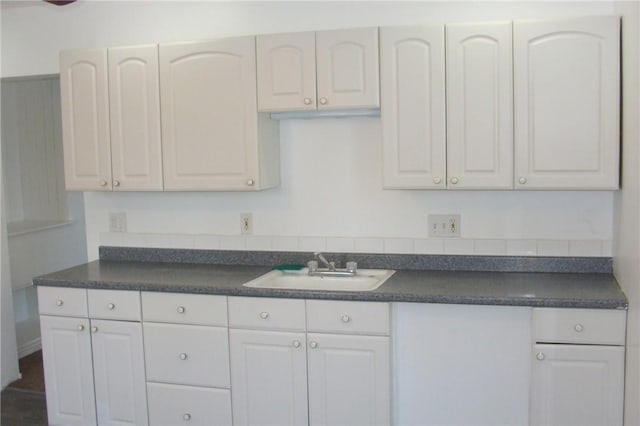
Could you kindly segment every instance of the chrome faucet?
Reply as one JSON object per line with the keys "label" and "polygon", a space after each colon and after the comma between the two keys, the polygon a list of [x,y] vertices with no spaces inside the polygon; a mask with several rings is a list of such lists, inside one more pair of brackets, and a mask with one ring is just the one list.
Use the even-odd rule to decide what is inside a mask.
{"label": "chrome faucet", "polygon": [[[307,261],[308,271],[308,275],[317,276],[355,276],[357,273],[357,266],[356,262],[347,262],[347,267],[343,269],[341,268],[336,268],[335,263],[327,260],[323,254],[319,252],[314,252],[314,260]],[[322,268],[317,267],[319,262],[320,262],[326,267]]]}

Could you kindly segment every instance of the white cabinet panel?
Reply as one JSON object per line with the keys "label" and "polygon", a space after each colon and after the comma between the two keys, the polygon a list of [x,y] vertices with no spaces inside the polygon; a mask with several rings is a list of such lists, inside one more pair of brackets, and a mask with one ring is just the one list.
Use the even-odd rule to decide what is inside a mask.
{"label": "white cabinet panel", "polygon": [[158,64],[158,47],[154,44],[150,45],[108,48],[110,121],[111,127],[111,153],[114,190],[162,190],[162,165],[160,119],[159,75]]}
{"label": "white cabinet panel", "polygon": [[512,22],[446,25],[447,125],[447,172],[449,189],[513,189],[513,111]]}
{"label": "white cabinet panel", "polygon": [[316,110],[316,56],[315,52],[316,36],[314,32],[298,33],[260,35],[256,37],[257,63],[258,110],[263,111]]}
{"label": "white cabinet panel", "polygon": [[377,108],[380,104],[379,86],[378,27],[370,28],[326,31],[316,32],[317,89],[319,110],[325,110],[351,108]]}
{"label": "white cabinet panel", "polygon": [[378,336],[361,336],[309,333],[308,337],[309,425],[390,425],[390,359],[389,338]]}
{"label": "white cabinet panel", "polygon": [[241,328],[283,330],[301,331],[305,331],[305,300],[300,300],[275,298],[253,297],[229,297],[229,325],[233,328]]}
{"label": "white cabinet panel", "polygon": [[445,50],[444,29],[442,25],[422,27],[385,27],[380,29],[381,111],[383,138],[383,184],[385,188],[444,188],[446,181],[446,133],[445,110]]}
{"label": "white cabinet panel", "polygon": [[553,345],[539,344],[534,346],[532,373],[531,425],[622,425],[624,393],[624,347],[585,345]]}
{"label": "white cabinet panel", "polygon": [[60,76],[62,124],[65,171],[65,184],[67,190],[111,190],[111,163],[109,117],[107,49],[77,49],[75,50],[65,50],[60,53]]}
{"label": "white cabinet panel", "polygon": [[521,189],[614,189],[618,188],[619,146],[620,61],[619,57],[620,19],[614,16],[600,17],[584,17],[552,21],[514,21],[514,53],[516,188]]}
{"label": "white cabinet panel", "polygon": [[594,309],[570,309],[548,308],[533,308],[533,335],[534,341],[541,342],[612,345],[619,345],[624,346],[626,337],[626,320],[627,314],[626,310]]}
{"label": "white cabinet panel", "polygon": [[306,300],[307,316],[307,331],[347,334],[357,334],[390,335],[389,303],[383,302],[339,301],[333,300]]}
{"label": "white cabinet panel", "polygon": [[531,335],[531,308],[520,307],[393,303],[393,322],[394,422],[399,425],[460,425],[464,424],[483,425],[523,425],[529,422],[529,402]]}
{"label": "white cabinet panel", "polygon": [[278,130],[277,123],[257,114],[256,85],[255,38],[251,36],[192,43],[160,44],[160,78],[163,148],[164,186],[166,190],[253,190],[279,185],[279,173]]}
{"label": "white cabinet panel", "polygon": [[69,318],[41,315],[40,320],[48,418],[49,424],[54,425],[85,425],[96,424],[96,410],[92,369],[91,340],[89,330],[89,320],[85,318]]}
{"label": "white cabinet panel", "polygon": [[230,330],[231,372],[233,396],[232,400],[234,424],[243,425],[306,425],[308,421],[307,400],[307,378],[305,340],[305,334],[276,331],[233,330]]}
{"label": "white cabinet panel", "polygon": [[138,322],[91,320],[92,344],[96,406],[98,421],[100,425],[142,425],[147,424],[147,402],[145,380],[145,369],[142,336],[142,325]]}
{"label": "white cabinet panel", "polygon": [[37,287],[39,313],[43,314],[60,316],[87,317],[88,313],[87,290],[79,288],[49,287],[41,286]]}
{"label": "white cabinet panel", "polygon": [[140,296],[140,292],[137,291],[125,290],[87,289],[87,295],[89,312],[89,316],[92,318],[122,320],[136,321],[140,321],[141,317]]}
{"label": "white cabinet panel", "polygon": [[231,426],[232,422],[231,409],[231,396],[229,390],[175,385],[156,383],[147,384],[148,391],[149,409],[149,425],[154,426],[196,425],[201,426]]}
{"label": "white cabinet panel", "polygon": [[218,295],[191,294],[175,293],[149,292],[141,292],[143,317],[145,322],[157,322],[183,324],[223,326],[227,326],[227,297]]}

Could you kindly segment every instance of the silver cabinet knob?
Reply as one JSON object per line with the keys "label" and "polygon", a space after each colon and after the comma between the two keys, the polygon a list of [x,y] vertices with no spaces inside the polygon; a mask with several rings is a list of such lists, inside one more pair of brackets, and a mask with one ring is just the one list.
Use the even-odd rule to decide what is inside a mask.
{"label": "silver cabinet knob", "polygon": [[188,357],[189,356],[185,353],[180,353],[179,356],[180,360],[186,360]]}
{"label": "silver cabinet knob", "polygon": [[63,306],[64,302],[62,299],[57,299],[55,303],[56,303],[56,305],[60,307],[61,306]]}
{"label": "silver cabinet knob", "polygon": [[269,313],[267,312],[262,312],[261,311],[260,316],[263,319],[267,319],[269,317]]}
{"label": "silver cabinet knob", "polygon": [[114,180],[113,183],[113,184],[115,187],[119,187],[120,186],[120,182],[118,180]]}
{"label": "silver cabinet knob", "polygon": [[318,347],[318,343],[314,341],[311,341],[309,344],[309,346],[313,349],[317,348]]}
{"label": "silver cabinet knob", "polygon": [[326,105],[328,101],[327,100],[326,98],[322,97],[319,100],[320,104],[325,105]]}
{"label": "silver cabinet knob", "polygon": [[292,344],[294,346],[292,347],[299,348],[301,346],[301,342],[298,340],[294,340]]}
{"label": "silver cabinet knob", "polygon": [[113,303],[109,303],[107,306],[108,309],[111,310],[115,309],[115,304]]}
{"label": "silver cabinet knob", "polygon": [[342,322],[346,323],[350,322],[350,316],[348,315],[343,315],[341,318]]}
{"label": "silver cabinet knob", "polygon": [[312,101],[311,100],[310,98],[304,98],[304,104],[306,105],[310,105]]}
{"label": "silver cabinet knob", "polygon": [[101,180],[100,182],[100,186],[105,187],[107,186],[107,181],[105,180]]}
{"label": "silver cabinet knob", "polygon": [[434,177],[433,182],[436,184],[440,184],[442,181],[440,177]]}
{"label": "silver cabinet knob", "polygon": [[180,305],[177,309],[177,312],[180,313],[185,313],[186,309],[185,307],[181,306]]}
{"label": "silver cabinet knob", "polygon": [[582,324],[579,323],[574,326],[574,330],[577,332],[582,332],[584,328]]}
{"label": "silver cabinet knob", "polygon": [[191,419],[191,415],[189,413],[185,413],[183,416],[183,420],[188,421]]}
{"label": "silver cabinet knob", "polygon": [[456,185],[459,181],[457,177],[452,177],[450,180],[451,183],[455,185],[455,183]]}
{"label": "silver cabinet knob", "polygon": [[98,331],[98,327],[94,326],[92,328],[91,326],[91,331],[92,333],[96,333]]}
{"label": "silver cabinet knob", "polygon": [[518,181],[519,181],[520,184],[526,184],[527,180],[525,177],[520,177]]}
{"label": "silver cabinet knob", "polygon": [[539,352],[538,354],[537,352],[536,358],[537,360],[542,361],[546,358],[545,357],[544,353]]}
{"label": "silver cabinet knob", "polygon": [[247,185],[250,186],[254,186],[255,183],[253,179],[248,179],[247,181]]}
{"label": "silver cabinet knob", "polygon": [[81,324],[79,325],[78,325],[77,329],[80,331],[84,331],[85,327],[85,326]]}

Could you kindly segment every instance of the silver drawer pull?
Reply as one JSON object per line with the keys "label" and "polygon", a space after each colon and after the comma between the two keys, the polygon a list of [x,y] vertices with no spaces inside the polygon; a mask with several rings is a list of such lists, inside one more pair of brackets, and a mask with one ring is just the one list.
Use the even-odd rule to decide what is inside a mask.
{"label": "silver drawer pull", "polygon": [[98,327],[94,326],[92,327],[91,328],[91,332],[96,333],[98,331]]}
{"label": "silver drawer pull", "polygon": [[82,325],[78,325],[77,329],[80,331],[84,331],[85,327],[85,326],[81,324]]}
{"label": "silver drawer pull", "polygon": [[185,413],[183,416],[183,418],[186,422],[187,421],[191,420],[191,415],[189,413]]}
{"label": "silver drawer pull", "polygon": [[318,343],[314,341],[311,341],[309,344],[309,346],[313,349],[317,348],[318,347]]}
{"label": "silver drawer pull", "polygon": [[186,309],[185,307],[181,306],[180,305],[177,309],[177,312],[180,313],[185,313]]}
{"label": "silver drawer pull", "polygon": [[537,360],[542,361],[546,358],[545,357],[544,353],[539,352],[538,354],[537,352],[536,358]]}
{"label": "silver drawer pull", "polygon": [[342,322],[346,323],[350,322],[351,319],[349,315],[343,315],[341,318]]}
{"label": "silver drawer pull", "polygon": [[180,353],[179,358],[182,360],[186,360],[188,357],[186,353]]}
{"label": "silver drawer pull", "polygon": [[261,311],[260,316],[263,319],[267,319],[269,317],[269,313],[267,312],[262,312]]}
{"label": "silver drawer pull", "polygon": [[111,310],[115,309],[115,304],[113,303],[109,303],[107,306],[108,309]]}
{"label": "silver drawer pull", "polygon": [[56,303],[56,305],[60,307],[61,306],[63,306],[64,302],[62,299],[57,299],[55,303]]}
{"label": "silver drawer pull", "polygon": [[574,330],[577,332],[582,332],[584,329],[583,325],[579,323],[574,326]]}
{"label": "silver drawer pull", "polygon": [[293,347],[298,348],[302,345],[301,344],[299,340],[294,340],[293,343]]}

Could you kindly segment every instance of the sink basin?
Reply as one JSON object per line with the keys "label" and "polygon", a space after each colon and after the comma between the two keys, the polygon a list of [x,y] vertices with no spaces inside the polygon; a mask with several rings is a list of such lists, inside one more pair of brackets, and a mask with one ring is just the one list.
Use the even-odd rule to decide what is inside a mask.
{"label": "sink basin", "polygon": [[303,269],[294,271],[282,270],[274,270],[251,281],[244,284],[245,287],[280,289],[311,290],[340,291],[369,291],[374,290],[384,283],[395,271],[394,270],[374,269],[359,269],[355,276],[340,277],[330,276],[308,276],[308,267]]}

